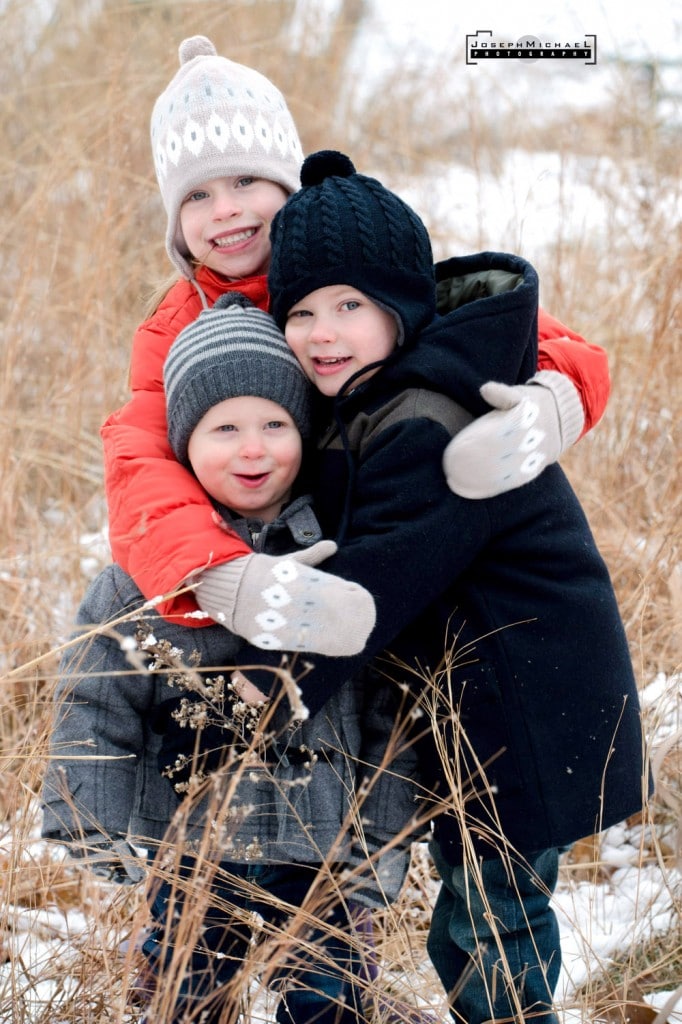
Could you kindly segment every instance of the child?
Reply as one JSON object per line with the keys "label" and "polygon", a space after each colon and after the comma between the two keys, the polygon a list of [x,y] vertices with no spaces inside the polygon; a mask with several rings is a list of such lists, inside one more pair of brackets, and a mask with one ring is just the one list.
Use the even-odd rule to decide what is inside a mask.
{"label": "child", "polygon": [[[259,73],[217,55],[210,40],[196,35],[180,45],[180,69],[155,104],[150,125],[155,168],[167,216],[166,250],[181,275],[150,318],[139,327],[133,342],[131,370],[132,400],[108,418],[102,429],[111,545],[114,558],[132,577],[145,596],[169,595],[189,578],[202,580],[201,586],[172,596],[157,606],[164,617],[181,618],[191,627],[208,627],[210,618],[197,616],[197,603],[216,621],[250,639],[262,633],[242,605],[266,586],[267,571],[250,557],[248,576],[243,569],[250,552],[246,543],[216,527],[211,506],[198,482],[173,457],[167,441],[162,366],[175,335],[226,290],[239,289],[265,310],[268,306],[266,274],[270,259],[269,224],[275,212],[298,186],[301,148],[293,121],[281,93]],[[523,405],[479,419],[473,436],[465,431],[455,440],[445,469],[453,488],[477,497],[526,482],[601,417],[609,390],[606,355],[541,311],[539,364],[527,366],[531,392],[523,382],[497,400],[511,405],[533,395],[545,438],[530,460],[524,448]],[[341,637],[320,614],[301,637],[300,620],[306,614],[295,596],[277,630],[268,632],[267,645],[333,654],[359,651],[366,636],[362,616],[353,603],[347,603],[348,628]],[[492,361],[481,383],[496,375]],[[489,409],[479,398],[477,413]]]}
{"label": "child", "polygon": [[[399,834],[417,811],[410,782],[414,759],[408,750],[399,755],[392,772],[373,781],[361,809],[366,833],[353,843],[350,833],[358,763],[369,777],[384,756],[396,712],[388,689],[369,707],[360,684],[347,684],[313,720],[280,733],[259,757],[247,759],[253,748],[239,734],[239,700],[230,721],[230,692],[223,693],[231,740],[231,768],[223,775],[219,811],[195,807],[178,874],[191,881],[197,860],[189,850],[206,847],[208,821],[222,820],[222,833],[211,834],[211,851],[218,847],[220,861],[202,931],[181,984],[173,1021],[207,1001],[205,1022],[222,1020],[229,982],[242,964],[251,937],[234,908],[257,911],[272,925],[288,919],[278,899],[299,908],[316,879],[315,893],[325,894],[321,864],[361,866],[367,854]],[[193,665],[213,679],[232,661],[242,641],[219,625],[196,631],[164,621],[146,605],[130,577],[113,564],[93,582],[79,611],[79,624],[111,623],[64,655],[52,737],[52,756],[43,786],[44,836],[67,843],[117,880],[140,880],[142,873],[127,839],[154,850],[166,833],[179,800],[158,772],[159,727],[169,707],[183,707],[182,694],[167,681],[174,663]],[[164,369],[171,448],[180,463],[192,471],[211,497],[216,519],[279,566],[282,585],[322,536],[309,499],[297,489],[303,442],[310,433],[310,386],[271,318],[237,293],[229,293],[180,333],[170,350]],[[286,992],[277,1014],[280,1022],[357,1021],[360,995],[349,974],[361,966],[350,944],[347,904],[331,900],[327,929],[316,928],[298,966],[282,965],[281,975],[300,984]],[[405,845],[356,874],[345,890],[357,904],[396,898],[406,867]],[[156,974],[173,955],[176,917],[166,920],[171,897],[176,911],[186,897],[176,886],[164,881],[151,906],[155,929],[142,947]],[[141,629],[146,635],[134,672],[125,653]],[[155,673],[138,665],[145,652],[161,665]],[[347,1011],[337,1014],[337,1000],[346,999]]]}
{"label": "child", "polygon": [[[107,496],[110,502],[112,553],[149,597],[171,590],[187,578],[189,568],[197,570],[220,560],[224,551],[240,557],[229,578],[231,594],[242,593],[240,605],[227,607],[219,622],[233,631],[268,645],[320,649],[330,654],[361,650],[373,617],[366,619],[369,597],[356,590],[341,607],[331,599],[339,583],[301,562],[297,587],[292,590],[290,608],[278,610],[277,624],[260,597],[274,584],[268,561],[250,553],[245,541],[217,528],[210,502],[196,479],[174,461],[167,441],[162,365],[174,336],[227,290],[229,281],[263,310],[268,306],[264,275],[270,259],[269,222],[297,183],[301,151],[295,127],[281,94],[259,73],[215,56],[214,47],[202,37],[186,40],[179,50],[182,68],[153,110],[151,137],[156,168],[168,217],[167,245],[171,260],[183,275],[150,319],[141,326],[134,342],[131,372],[134,400],[104,427]],[[197,609],[194,599],[187,592],[165,606],[179,612]],[[117,542],[117,522],[134,521],[123,547]],[[313,576],[319,597],[311,616],[309,578]],[[163,568],[151,595],[146,585],[170,560],[176,564],[168,572]],[[142,552],[142,563],[125,557],[128,543]],[[210,538],[210,545],[200,544],[201,556],[195,561],[195,538]],[[321,548],[309,553],[312,566],[323,557]],[[188,626],[205,625],[207,619],[185,618]],[[257,619],[267,614],[269,629],[262,629]],[[345,629],[338,630],[339,616],[345,618]]]}
{"label": "child", "polygon": [[[433,855],[443,882],[430,929],[429,952],[450,998],[453,1017],[469,1022],[536,1018],[555,1024],[552,997],[562,961],[557,924],[550,905],[561,848],[639,811],[646,786],[638,696],[627,644],[609,576],[576,497],[558,464],[550,466],[527,486],[475,503],[448,491],[440,467],[448,441],[480,410],[479,388],[494,364],[496,379],[512,387],[536,365],[537,276],[529,264],[517,257],[491,253],[447,261],[433,273],[428,232],[414,212],[378,182],[359,174],[341,153],[317,153],[303,163],[302,186],[273,220],[270,283],[273,314],[306,373],[326,399],[328,427],[320,446],[318,480],[322,529],[336,535],[341,548],[326,564],[329,570],[364,585],[376,598],[377,622],[364,653],[351,659],[317,656],[298,684],[311,713],[368,658],[384,650],[385,671],[402,678],[433,721],[433,735],[420,746],[420,777],[435,793]],[[246,673],[261,690],[270,690],[279,656],[261,651],[263,670]],[[528,401],[526,427],[532,449],[538,410]],[[253,666],[255,651],[243,647],[236,662]],[[435,312],[446,294],[445,315]]]}

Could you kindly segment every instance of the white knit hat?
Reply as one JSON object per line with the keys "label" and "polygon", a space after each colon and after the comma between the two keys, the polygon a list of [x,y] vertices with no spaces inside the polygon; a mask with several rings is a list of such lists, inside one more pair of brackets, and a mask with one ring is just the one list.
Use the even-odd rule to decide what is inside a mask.
{"label": "white knit hat", "polygon": [[191,257],[179,224],[180,207],[184,199],[193,188],[213,179],[238,175],[251,175],[278,183],[289,193],[297,191],[303,153],[296,128],[283,96],[269,80],[254,70],[219,56],[212,42],[203,35],[184,39],[179,48],[180,69],[154,104],[151,121],[151,142],[156,173],[168,219],[166,245],[170,259],[185,279],[192,279]]}

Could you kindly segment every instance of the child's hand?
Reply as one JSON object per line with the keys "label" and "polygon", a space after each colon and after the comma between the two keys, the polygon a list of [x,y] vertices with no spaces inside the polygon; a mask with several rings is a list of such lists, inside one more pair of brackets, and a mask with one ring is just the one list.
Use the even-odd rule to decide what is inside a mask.
{"label": "child's hand", "polygon": [[568,377],[556,371],[541,371],[525,385],[510,386],[490,381],[481,387],[481,395],[494,410],[476,419],[453,438],[445,450],[443,464],[449,488],[462,497],[476,499],[491,497],[514,489],[535,479],[546,466],[554,461],[579,438],[584,422],[584,411],[578,391]]}
{"label": "child's hand", "polygon": [[317,564],[335,553],[336,545],[330,541],[321,541],[311,547],[283,556],[270,556],[258,552],[202,572],[195,594],[198,605],[216,621],[261,649],[315,652],[332,656],[346,656],[358,653],[363,649],[375,622],[376,615],[373,596],[361,586],[315,568]]}
{"label": "child's hand", "polygon": [[252,683],[239,671],[235,671],[232,676],[231,680],[234,691],[241,701],[248,704],[267,703],[269,699],[261,690]]}

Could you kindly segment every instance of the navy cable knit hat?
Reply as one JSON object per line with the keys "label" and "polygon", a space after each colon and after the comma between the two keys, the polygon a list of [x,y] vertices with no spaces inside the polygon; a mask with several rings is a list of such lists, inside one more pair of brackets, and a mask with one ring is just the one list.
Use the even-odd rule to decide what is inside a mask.
{"label": "navy cable knit hat", "polygon": [[435,283],[431,245],[425,225],[409,206],[375,179],[358,174],[348,156],[334,151],[321,151],[311,155],[304,161],[301,173],[301,189],[292,195],[275,217],[271,227],[272,254],[268,283],[271,296],[271,312],[280,327],[284,327],[289,310],[306,295],[328,285],[345,284],[356,288],[397,316],[402,327],[400,340],[411,338],[434,318],[436,310]]}

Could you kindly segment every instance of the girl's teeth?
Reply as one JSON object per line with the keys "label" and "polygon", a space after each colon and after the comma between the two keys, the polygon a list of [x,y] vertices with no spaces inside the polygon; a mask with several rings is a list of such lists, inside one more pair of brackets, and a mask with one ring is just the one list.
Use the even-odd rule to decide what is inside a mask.
{"label": "girl's teeth", "polygon": [[252,237],[255,232],[255,229],[250,229],[234,235],[214,240],[214,244],[218,247],[222,247],[222,248],[231,246]]}

